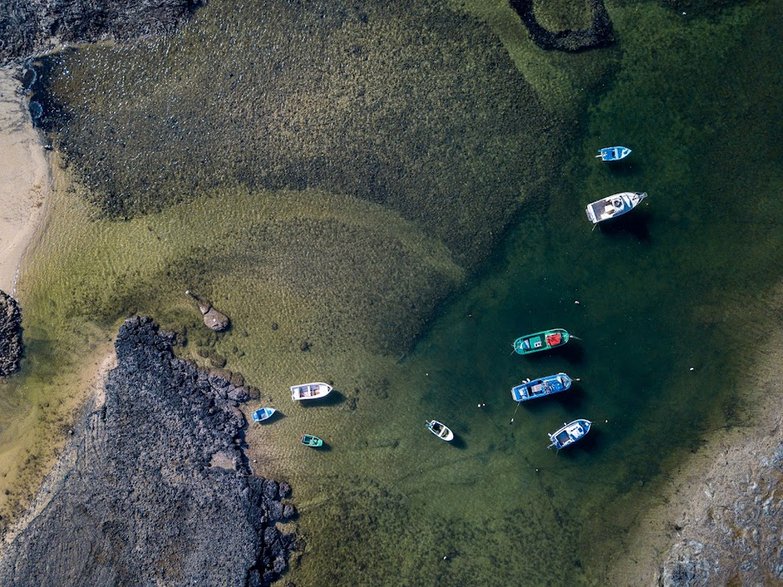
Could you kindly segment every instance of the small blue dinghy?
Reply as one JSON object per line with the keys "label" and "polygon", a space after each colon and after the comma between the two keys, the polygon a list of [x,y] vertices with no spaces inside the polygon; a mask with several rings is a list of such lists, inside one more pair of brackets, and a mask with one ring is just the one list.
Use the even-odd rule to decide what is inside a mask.
{"label": "small blue dinghy", "polygon": [[253,412],[252,416],[253,422],[261,422],[269,419],[276,411],[274,408],[262,407]]}
{"label": "small blue dinghy", "polygon": [[565,373],[557,373],[559,374],[550,375],[534,380],[527,379],[523,383],[512,388],[511,393],[514,400],[520,402],[529,400],[554,394],[568,390],[572,384],[572,379]]}
{"label": "small blue dinghy", "polygon": [[603,161],[611,162],[623,159],[629,155],[633,151],[629,148],[620,146],[615,146],[598,149],[597,159],[598,157]]}
{"label": "small blue dinghy", "polygon": [[589,431],[592,423],[588,420],[584,419],[578,419],[566,424],[555,432],[548,435],[550,439],[551,443],[547,448],[555,447],[558,450],[569,446],[583,438]]}

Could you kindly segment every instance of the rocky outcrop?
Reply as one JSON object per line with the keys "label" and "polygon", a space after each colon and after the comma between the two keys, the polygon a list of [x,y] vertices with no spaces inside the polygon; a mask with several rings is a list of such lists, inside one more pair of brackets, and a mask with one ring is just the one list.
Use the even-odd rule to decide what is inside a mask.
{"label": "rocky outcrop", "polygon": [[4,0],[0,5],[0,63],[47,50],[61,43],[93,41],[105,38],[125,40],[164,33],[173,31],[189,18],[196,8],[204,4],[206,0],[60,0],[56,2],[49,0]]}
{"label": "rocky outcrop", "polygon": [[[670,549],[662,565],[658,581],[662,587],[696,587],[727,584],[758,585],[783,584],[783,472],[783,442],[772,455],[753,459],[743,458],[741,472],[737,475],[737,469],[727,465],[734,464],[733,454],[725,456],[725,464],[707,477],[701,502],[683,515],[675,527],[680,537]],[[736,450],[737,456],[747,456]]]}
{"label": "rocky outcrop", "polygon": [[0,290],[0,377],[12,374],[18,370],[23,351],[21,313],[18,303],[13,297]]}
{"label": "rocky outcrop", "polygon": [[602,0],[589,0],[589,6],[592,13],[592,23],[587,29],[575,30],[550,31],[539,24],[534,12],[534,0],[510,0],[511,7],[517,12],[527,29],[532,40],[542,49],[569,52],[577,52],[611,45],[614,41],[613,26]]}
{"label": "rocky outcrop", "polygon": [[195,294],[188,289],[185,293],[197,302],[200,311],[205,325],[212,330],[217,332],[225,330],[230,326],[230,319],[224,314],[213,307],[210,301]]}
{"label": "rocky outcrop", "polygon": [[107,375],[104,405],[86,416],[61,460],[61,471],[47,481],[34,509],[37,513],[5,548],[0,561],[0,584],[7,586],[70,585],[215,585],[238,586],[270,584],[286,570],[296,537],[282,533],[275,524],[297,515],[293,506],[282,501],[292,493],[289,485],[252,475],[242,447],[245,420],[237,402],[248,395],[222,377],[202,371],[172,354],[172,336],[161,333],[151,319],[133,318],[122,324],[116,343],[118,366]]}

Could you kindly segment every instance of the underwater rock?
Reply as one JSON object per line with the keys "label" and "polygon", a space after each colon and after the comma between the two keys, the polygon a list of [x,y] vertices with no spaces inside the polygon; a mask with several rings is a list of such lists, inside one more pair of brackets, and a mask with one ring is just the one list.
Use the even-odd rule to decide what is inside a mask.
{"label": "underwater rock", "polygon": [[44,52],[64,43],[75,42],[89,42],[109,37],[119,40],[127,40],[172,32],[185,22],[204,1],[200,0],[89,0],[4,0],[0,5],[0,64],[13,59]]}
{"label": "underwater rock", "polygon": [[783,499],[780,488],[783,483],[778,460],[783,453],[783,443],[778,442],[771,454],[765,453],[751,458],[740,450],[728,457],[724,455],[717,469],[702,478],[704,498],[692,503],[675,526],[677,539],[663,559],[659,572],[658,584],[664,587],[689,587],[732,584],[753,585],[779,584],[783,577],[783,547],[779,541],[783,531]]}
{"label": "underwater rock", "polygon": [[11,296],[0,290],[0,377],[12,374],[18,370],[23,350],[21,312],[17,301]]}
{"label": "underwater rock", "polygon": [[574,30],[550,31],[541,26],[535,16],[533,0],[510,0],[510,5],[517,13],[526,27],[531,38],[541,49],[569,52],[577,52],[611,45],[614,41],[612,24],[602,0],[589,0],[589,4],[592,14],[592,23],[588,29]]}
{"label": "underwater rock", "polygon": [[710,570],[711,565],[706,556],[704,545],[696,541],[689,541],[678,545],[673,549],[664,565],[660,580],[660,584],[665,587],[685,587],[706,586],[710,584],[711,575]]}
{"label": "underwater rock", "polygon": [[195,300],[198,304],[199,309],[202,315],[204,323],[207,327],[215,331],[222,331],[228,328],[231,320],[224,314],[215,309],[209,301],[188,290],[185,293]]}
{"label": "underwater rock", "polygon": [[252,474],[241,445],[246,423],[236,407],[215,401],[210,382],[221,388],[230,386],[172,354],[172,338],[159,331],[152,319],[136,317],[123,323],[116,341],[117,367],[109,373],[105,386],[105,403],[84,417],[69,440],[59,465],[59,473],[48,478],[38,499],[39,508],[27,525],[5,543],[0,562],[0,586],[9,587],[52,585],[215,585],[243,587],[255,576],[264,586],[278,579],[296,545],[295,537],[282,533],[272,524],[286,512],[277,483]]}

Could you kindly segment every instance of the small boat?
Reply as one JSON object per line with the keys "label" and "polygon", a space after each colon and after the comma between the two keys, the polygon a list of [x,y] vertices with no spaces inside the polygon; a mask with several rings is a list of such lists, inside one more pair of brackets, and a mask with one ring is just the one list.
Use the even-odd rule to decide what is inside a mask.
{"label": "small boat", "polygon": [[618,217],[630,211],[640,204],[647,196],[647,192],[621,192],[598,200],[587,205],[586,212],[588,219],[594,224],[607,220]]}
{"label": "small boat", "polygon": [[322,439],[318,437],[313,435],[306,434],[301,437],[301,443],[309,447],[315,448],[322,447],[324,443]]}
{"label": "small boat", "polygon": [[315,382],[298,385],[290,386],[293,401],[323,398],[333,390],[332,386],[322,382]]}
{"label": "small boat", "polygon": [[440,422],[435,420],[426,420],[426,427],[435,435],[445,441],[451,441],[454,437],[453,432],[446,426]]}
{"label": "small boat", "polygon": [[628,156],[633,151],[629,148],[621,146],[615,146],[613,147],[607,147],[598,149],[598,153],[595,157],[608,162],[620,160]]}
{"label": "small boat", "polygon": [[277,411],[274,408],[262,407],[253,412],[252,416],[253,422],[261,422],[270,418]]}
{"label": "small boat", "polygon": [[511,393],[515,401],[520,402],[529,400],[554,394],[568,390],[572,384],[572,379],[565,373],[557,373],[559,374],[549,375],[532,381],[528,379],[521,384],[512,388]]}
{"label": "small boat", "polygon": [[589,432],[591,425],[591,421],[584,419],[578,419],[566,424],[555,432],[548,435],[550,439],[551,443],[547,448],[555,447],[558,450],[571,445],[584,437]]}
{"label": "small boat", "polygon": [[557,328],[526,335],[516,339],[513,344],[514,350],[517,354],[525,355],[546,350],[564,345],[570,340],[570,334],[564,329]]}

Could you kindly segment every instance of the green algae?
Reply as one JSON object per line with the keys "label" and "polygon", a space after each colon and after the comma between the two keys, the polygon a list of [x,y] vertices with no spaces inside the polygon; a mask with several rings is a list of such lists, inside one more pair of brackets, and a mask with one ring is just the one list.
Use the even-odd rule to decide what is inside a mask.
{"label": "green algae", "polygon": [[[302,515],[298,524],[306,546],[290,577],[300,584],[564,584],[567,580],[600,583],[606,552],[614,549],[647,499],[646,484],[666,469],[656,455],[698,444],[698,435],[709,430],[701,409],[726,377],[725,352],[694,353],[692,333],[706,329],[711,341],[764,314],[764,302],[745,300],[759,284],[776,276],[765,272],[771,258],[777,262],[778,239],[764,217],[774,210],[777,181],[760,162],[739,170],[737,161],[750,143],[742,137],[742,118],[723,115],[739,97],[746,108],[769,90],[754,84],[752,59],[741,49],[755,15],[738,9],[718,22],[681,20],[657,5],[613,13],[625,45],[600,55],[623,60],[621,74],[590,113],[589,132],[557,186],[561,189],[543,191],[550,164],[533,161],[524,172],[524,187],[508,189],[497,199],[488,192],[505,180],[519,186],[521,170],[500,166],[484,187],[478,179],[489,173],[487,159],[445,171],[435,161],[449,133],[432,135],[435,124],[421,126],[417,145],[402,123],[413,106],[399,91],[389,91],[388,128],[403,129],[399,146],[344,122],[356,93],[344,105],[328,83],[313,84],[285,71],[285,64],[265,74],[281,78],[273,90],[293,121],[272,142],[291,153],[240,154],[239,147],[248,135],[252,146],[267,138],[255,128],[253,102],[233,92],[250,53],[245,49],[232,71],[186,68],[185,50],[152,74],[148,60],[187,42],[190,51],[234,56],[231,35],[242,27],[231,21],[216,25],[218,13],[202,13],[183,37],[155,47],[85,49],[65,61],[69,73],[59,80],[79,125],[63,129],[64,144],[79,175],[96,190],[85,194],[60,194],[53,218],[20,286],[30,347],[23,377],[11,403],[13,413],[29,409],[27,422],[47,417],[45,440],[58,438],[63,421],[54,416],[59,395],[77,389],[74,372],[97,352],[125,314],[141,312],[188,336],[184,354],[227,358],[227,366],[261,389],[263,404],[279,408],[283,416],[273,426],[254,426],[247,432],[253,466],[261,474],[290,480]],[[519,413],[511,427],[506,387],[532,366],[508,360],[508,344],[521,326],[550,321],[575,325],[587,341],[572,361],[552,356],[532,365],[534,369],[577,367],[588,375],[583,393]],[[517,29],[506,10],[490,5],[484,14],[543,108],[564,107],[562,120],[578,120],[592,82],[607,73],[597,56],[544,54]],[[501,259],[494,259],[486,277],[450,305],[412,355],[401,357],[435,311],[435,304],[470,276],[467,261],[490,249],[484,223],[506,217],[497,210],[521,194],[547,193],[549,205],[529,201]],[[580,208],[594,197],[638,182],[651,192],[650,206],[638,212],[640,221],[605,233],[586,231]],[[583,408],[599,423],[590,450],[555,456],[542,449],[552,423]],[[592,148],[623,133],[635,139],[633,166],[612,172],[592,160]],[[416,46],[396,28],[412,22],[376,24],[385,77],[408,55],[409,69],[426,53],[395,52],[391,38]],[[202,327],[185,289],[195,289],[232,317],[233,329],[217,336]],[[288,384],[315,379],[333,380],[336,390],[326,403],[307,407],[288,402]],[[605,361],[615,351],[617,330],[640,328],[646,340],[668,345],[662,376],[654,343],[623,345],[628,367]],[[486,142],[494,158],[503,147],[534,141],[545,123],[523,131],[512,125],[511,138],[488,124]],[[321,170],[316,162],[329,148],[369,140],[383,157],[372,161],[341,153]],[[731,83],[719,102],[697,105],[720,80],[718,64],[736,58],[735,69],[747,75]],[[742,211],[731,196],[754,180],[755,206],[741,218],[761,237],[746,236],[730,219]],[[725,233],[752,260],[727,281],[718,264],[732,260],[719,235]],[[422,426],[424,417],[442,418],[459,433],[456,447],[436,442]],[[361,25],[362,14],[325,14],[326,29],[347,33]],[[315,19],[305,13],[293,29],[329,53],[333,36],[306,35]],[[318,98],[306,88],[326,92],[340,132],[319,122]],[[332,449],[323,453],[303,450],[296,441],[303,432],[321,435]],[[720,414],[742,422],[742,407],[722,390]],[[295,14],[273,12],[263,22],[290,30]],[[694,396],[690,382],[677,375],[696,364],[703,385]],[[367,182],[367,169],[378,168],[382,183],[395,186],[388,194]],[[513,75],[506,70],[498,82],[482,78],[482,67],[469,67],[470,75],[487,83],[487,92]],[[678,150],[676,145],[719,144],[709,155]],[[458,201],[428,217],[453,185]],[[118,209],[133,218],[117,222],[104,216],[119,196]],[[410,179],[390,169],[395,156],[412,168]],[[475,31],[494,61],[503,50]],[[688,294],[699,300],[684,304],[676,288],[688,278]],[[462,176],[469,174],[474,201],[466,206]],[[225,130],[215,120],[190,122],[215,107]],[[672,343],[664,326],[689,324]],[[458,237],[441,238],[444,225],[455,223]],[[726,216],[710,215],[717,201],[729,207]],[[424,172],[415,158],[430,164],[433,177],[422,181]],[[710,68],[716,38],[727,41]],[[779,147],[769,144],[774,169],[779,169]],[[111,61],[128,56],[124,67],[108,73]],[[454,21],[444,20],[437,44],[444,40]],[[644,378],[657,383],[628,389],[628,382]],[[681,80],[702,80],[688,91],[676,86]],[[698,187],[710,195],[696,200],[686,197]],[[711,168],[735,170],[730,182]],[[174,136],[193,151],[180,156]],[[747,303],[748,313],[731,313],[731,307]],[[169,159],[150,151],[165,145]],[[772,44],[756,31],[757,45]],[[416,72],[401,76],[415,86]],[[296,136],[304,128],[314,143]],[[653,391],[668,390],[655,404]],[[774,58],[757,66],[773,70]],[[683,422],[696,436],[682,436]],[[634,261],[608,250],[620,248]]]}
{"label": "green algae", "polygon": [[534,12],[537,20],[544,28],[553,31],[588,29],[592,22],[592,11],[587,0],[578,1],[560,0],[536,0],[534,4]]}
{"label": "green algae", "polygon": [[[489,26],[502,44],[518,71],[532,87],[551,118],[557,124],[547,129],[547,133],[564,143],[580,133],[583,122],[584,104],[608,82],[617,66],[618,54],[616,48],[572,54],[541,50],[531,39],[519,16],[506,0],[449,0],[449,6],[478,18]],[[556,18],[557,22],[581,23],[586,8],[578,3],[548,3],[536,4],[536,12]],[[549,5],[556,4],[560,11],[556,10]],[[554,30],[560,29],[553,25]]]}
{"label": "green algae", "polygon": [[112,217],[130,217],[188,199],[218,187],[313,189],[351,195],[390,208],[446,243],[456,257],[472,266],[487,254],[518,210],[520,202],[551,172],[552,152],[558,151],[555,136],[544,131],[557,125],[486,27],[468,16],[439,7],[437,3],[404,2],[326,7],[319,3],[214,3],[204,8],[180,36],[139,47],[89,47],[67,53],[50,69],[47,122],[100,210]]}
{"label": "green algae", "polygon": [[[154,316],[164,327],[178,331],[189,348],[182,351],[193,356],[221,357],[272,398],[269,390],[286,389],[291,380],[358,371],[358,381],[351,387],[377,389],[376,377],[363,378],[355,363],[360,360],[371,366],[386,354],[396,358],[408,346],[434,310],[434,303],[464,280],[464,271],[454,262],[447,248],[412,224],[379,205],[353,198],[312,191],[286,194],[240,191],[211,195],[122,223],[100,217],[96,209],[75,193],[57,192],[46,232],[18,287],[25,309],[25,338],[29,355],[22,378],[9,383],[5,396],[11,414],[26,413],[30,450],[42,463],[72,417],[73,401],[85,384],[78,372],[106,352],[106,343],[124,317],[138,313]],[[191,288],[210,298],[237,325],[228,335],[211,333],[200,322],[196,307],[183,292]],[[17,451],[19,427],[4,422],[4,446]],[[25,478],[40,476],[40,470],[28,469]],[[9,507],[17,507],[24,497],[20,493]]]}

